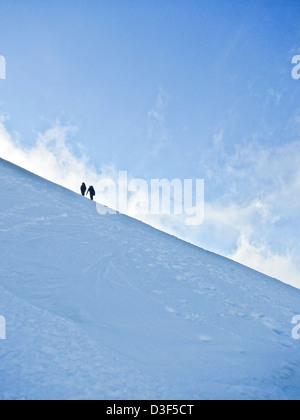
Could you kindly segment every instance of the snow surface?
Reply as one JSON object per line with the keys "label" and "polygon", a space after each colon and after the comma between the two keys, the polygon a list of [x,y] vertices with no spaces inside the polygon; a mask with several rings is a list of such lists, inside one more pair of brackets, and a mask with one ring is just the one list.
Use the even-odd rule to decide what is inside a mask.
{"label": "snow surface", "polygon": [[6,340],[0,340],[0,399],[298,399],[300,395],[300,342],[292,339],[292,318],[300,313],[300,291],[229,260],[198,248],[123,215],[99,215],[95,203],[72,192],[42,179],[1,159],[0,166],[1,199],[0,206],[0,315],[6,319]]}

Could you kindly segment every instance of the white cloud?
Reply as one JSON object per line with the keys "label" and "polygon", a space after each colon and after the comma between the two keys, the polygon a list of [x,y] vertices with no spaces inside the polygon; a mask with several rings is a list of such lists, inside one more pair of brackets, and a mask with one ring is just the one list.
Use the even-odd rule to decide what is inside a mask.
{"label": "white cloud", "polygon": [[232,154],[225,152],[222,146],[222,133],[218,132],[214,138],[214,147],[210,154],[204,156],[200,167],[206,167],[209,175],[210,195],[209,199],[206,203],[206,220],[199,233],[198,244],[209,244],[209,248],[269,275],[278,278],[287,283],[300,286],[300,246],[298,237],[300,229],[300,141],[294,141],[278,146],[272,145],[264,146],[254,142],[246,144],[238,144]]}
{"label": "white cloud", "polygon": [[237,250],[231,255],[228,257],[240,263],[251,267],[256,270],[275,278],[284,279],[286,283],[291,285],[300,289],[300,269],[293,262],[291,256],[284,256],[275,254],[266,246],[261,244],[256,246],[250,243],[249,239],[244,234],[239,238]]}
{"label": "white cloud", "polygon": [[162,88],[160,88],[158,94],[155,106],[150,109],[148,113],[148,131],[147,135],[150,148],[149,157],[155,157],[164,149],[170,145],[170,137],[169,132],[166,125],[166,115],[167,107],[170,97]]}
{"label": "white cloud", "polygon": [[[225,153],[222,146],[224,131],[220,130],[215,137],[215,147],[219,149],[221,156],[221,162],[216,155],[209,168],[212,175],[210,186],[214,194],[206,201],[205,210],[206,215],[204,224],[198,227],[187,227],[184,222],[184,216],[137,216],[137,207],[144,208],[148,205],[147,198],[140,189],[133,192],[128,203],[128,214],[139,218],[155,227],[203,247],[219,253],[285,282],[300,287],[300,248],[299,244],[300,182],[300,142],[291,143],[284,146],[264,148],[255,144],[237,148],[234,154],[230,155]],[[14,137],[5,129],[5,118],[0,120],[0,156],[9,161],[78,193],[82,182],[93,184],[100,193],[103,179],[111,179],[118,185],[119,171],[112,165],[96,169],[92,167],[87,157],[81,154],[76,156],[69,144],[70,138],[77,129],[73,127],[63,126],[58,122],[51,128],[42,133],[38,134],[36,144],[30,148],[22,146],[16,134]],[[106,206],[116,208],[115,190],[109,188],[102,194],[97,194],[97,200]],[[163,112],[163,102],[160,98],[157,105],[157,110]],[[159,121],[161,117],[153,113],[152,117]],[[128,173],[128,182],[133,179]]]}
{"label": "white cloud", "polygon": [[86,157],[76,158],[66,143],[68,136],[75,130],[74,127],[64,127],[57,122],[53,127],[42,134],[38,134],[36,145],[30,148],[24,147],[7,132],[3,123],[0,123],[0,154],[2,158],[22,167],[43,177],[53,182],[63,185],[71,190],[78,191],[78,183],[81,178],[88,176],[93,177],[93,172],[88,169]]}
{"label": "white cloud", "polygon": [[[97,192],[97,201],[104,205],[113,209],[120,209],[131,216],[139,218],[159,228],[163,227],[162,219],[161,215],[155,216],[144,215],[149,205],[149,197],[145,190],[147,190],[147,181],[134,179],[131,174],[126,173],[126,183],[129,189],[125,191],[128,192],[128,206],[123,202],[119,204],[120,176],[121,172],[117,170],[114,165],[109,165],[96,169],[92,167],[88,159],[85,155],[76,156],[71,148],[68,144],[71,136],[77,131],[75,127],[64,126],[57,122],[49,129],[44,132],[38,134],[36,144],[30,148],[25,147],[8,133],[2,120],[0,123],[0,157],[24,168],[46,179],[63,186],[75,192],[79,193],[79,189],[82,182],[85,182],[90,185],[93,184]],[[140,188],[142,181],[146,188]],[[159,107],[164,106],[159,99]],[[178,222],[178,218],[174,217]]]}

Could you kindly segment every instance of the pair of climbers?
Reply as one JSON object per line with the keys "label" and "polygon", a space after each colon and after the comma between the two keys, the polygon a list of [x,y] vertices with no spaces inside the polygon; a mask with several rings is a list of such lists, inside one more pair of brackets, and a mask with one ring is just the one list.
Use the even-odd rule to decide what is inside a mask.
{"label": "pair of climbers", "polygon": [[83,182],[80,188],[82,196],[84,196],[90,194],[90,197],[93,202],[94,197],[96,194],[95,190],[93,186],[90,186],[88,190],[87,189],[86,184]]}

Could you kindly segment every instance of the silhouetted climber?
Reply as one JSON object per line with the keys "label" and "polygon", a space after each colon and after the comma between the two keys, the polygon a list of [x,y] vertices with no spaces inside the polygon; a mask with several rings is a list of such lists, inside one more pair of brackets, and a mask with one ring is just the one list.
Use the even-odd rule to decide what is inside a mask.
{"label": "silhouetted climber", "polygon": [[85,183],[82,183],[81,188],[80,188],[82,196],[84,196],[86,192],[87,188]]}
{"label": "silhouetted climber", "polygon": [[86,196],[89,192],[91,200],[93,201],[94,197],[96,194],[93,186],[90,186],[86,194]]}

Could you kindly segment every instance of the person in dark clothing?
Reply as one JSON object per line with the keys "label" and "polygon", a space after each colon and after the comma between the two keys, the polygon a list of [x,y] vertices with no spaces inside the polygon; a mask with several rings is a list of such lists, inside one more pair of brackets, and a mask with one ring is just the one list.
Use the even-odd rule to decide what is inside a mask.
{"label": "person in dark clothing", "polygon": [[85,183],[82,183],[81,188],[80,188],[82,196],[84,196],[86,192],[87,188]]}
{"label": "person in dark clothing", "polygon": [[86,194],[86,196],[89,192],[91,200],[93,201],[94,197],[96,194],[93,186],[90,186]]}

